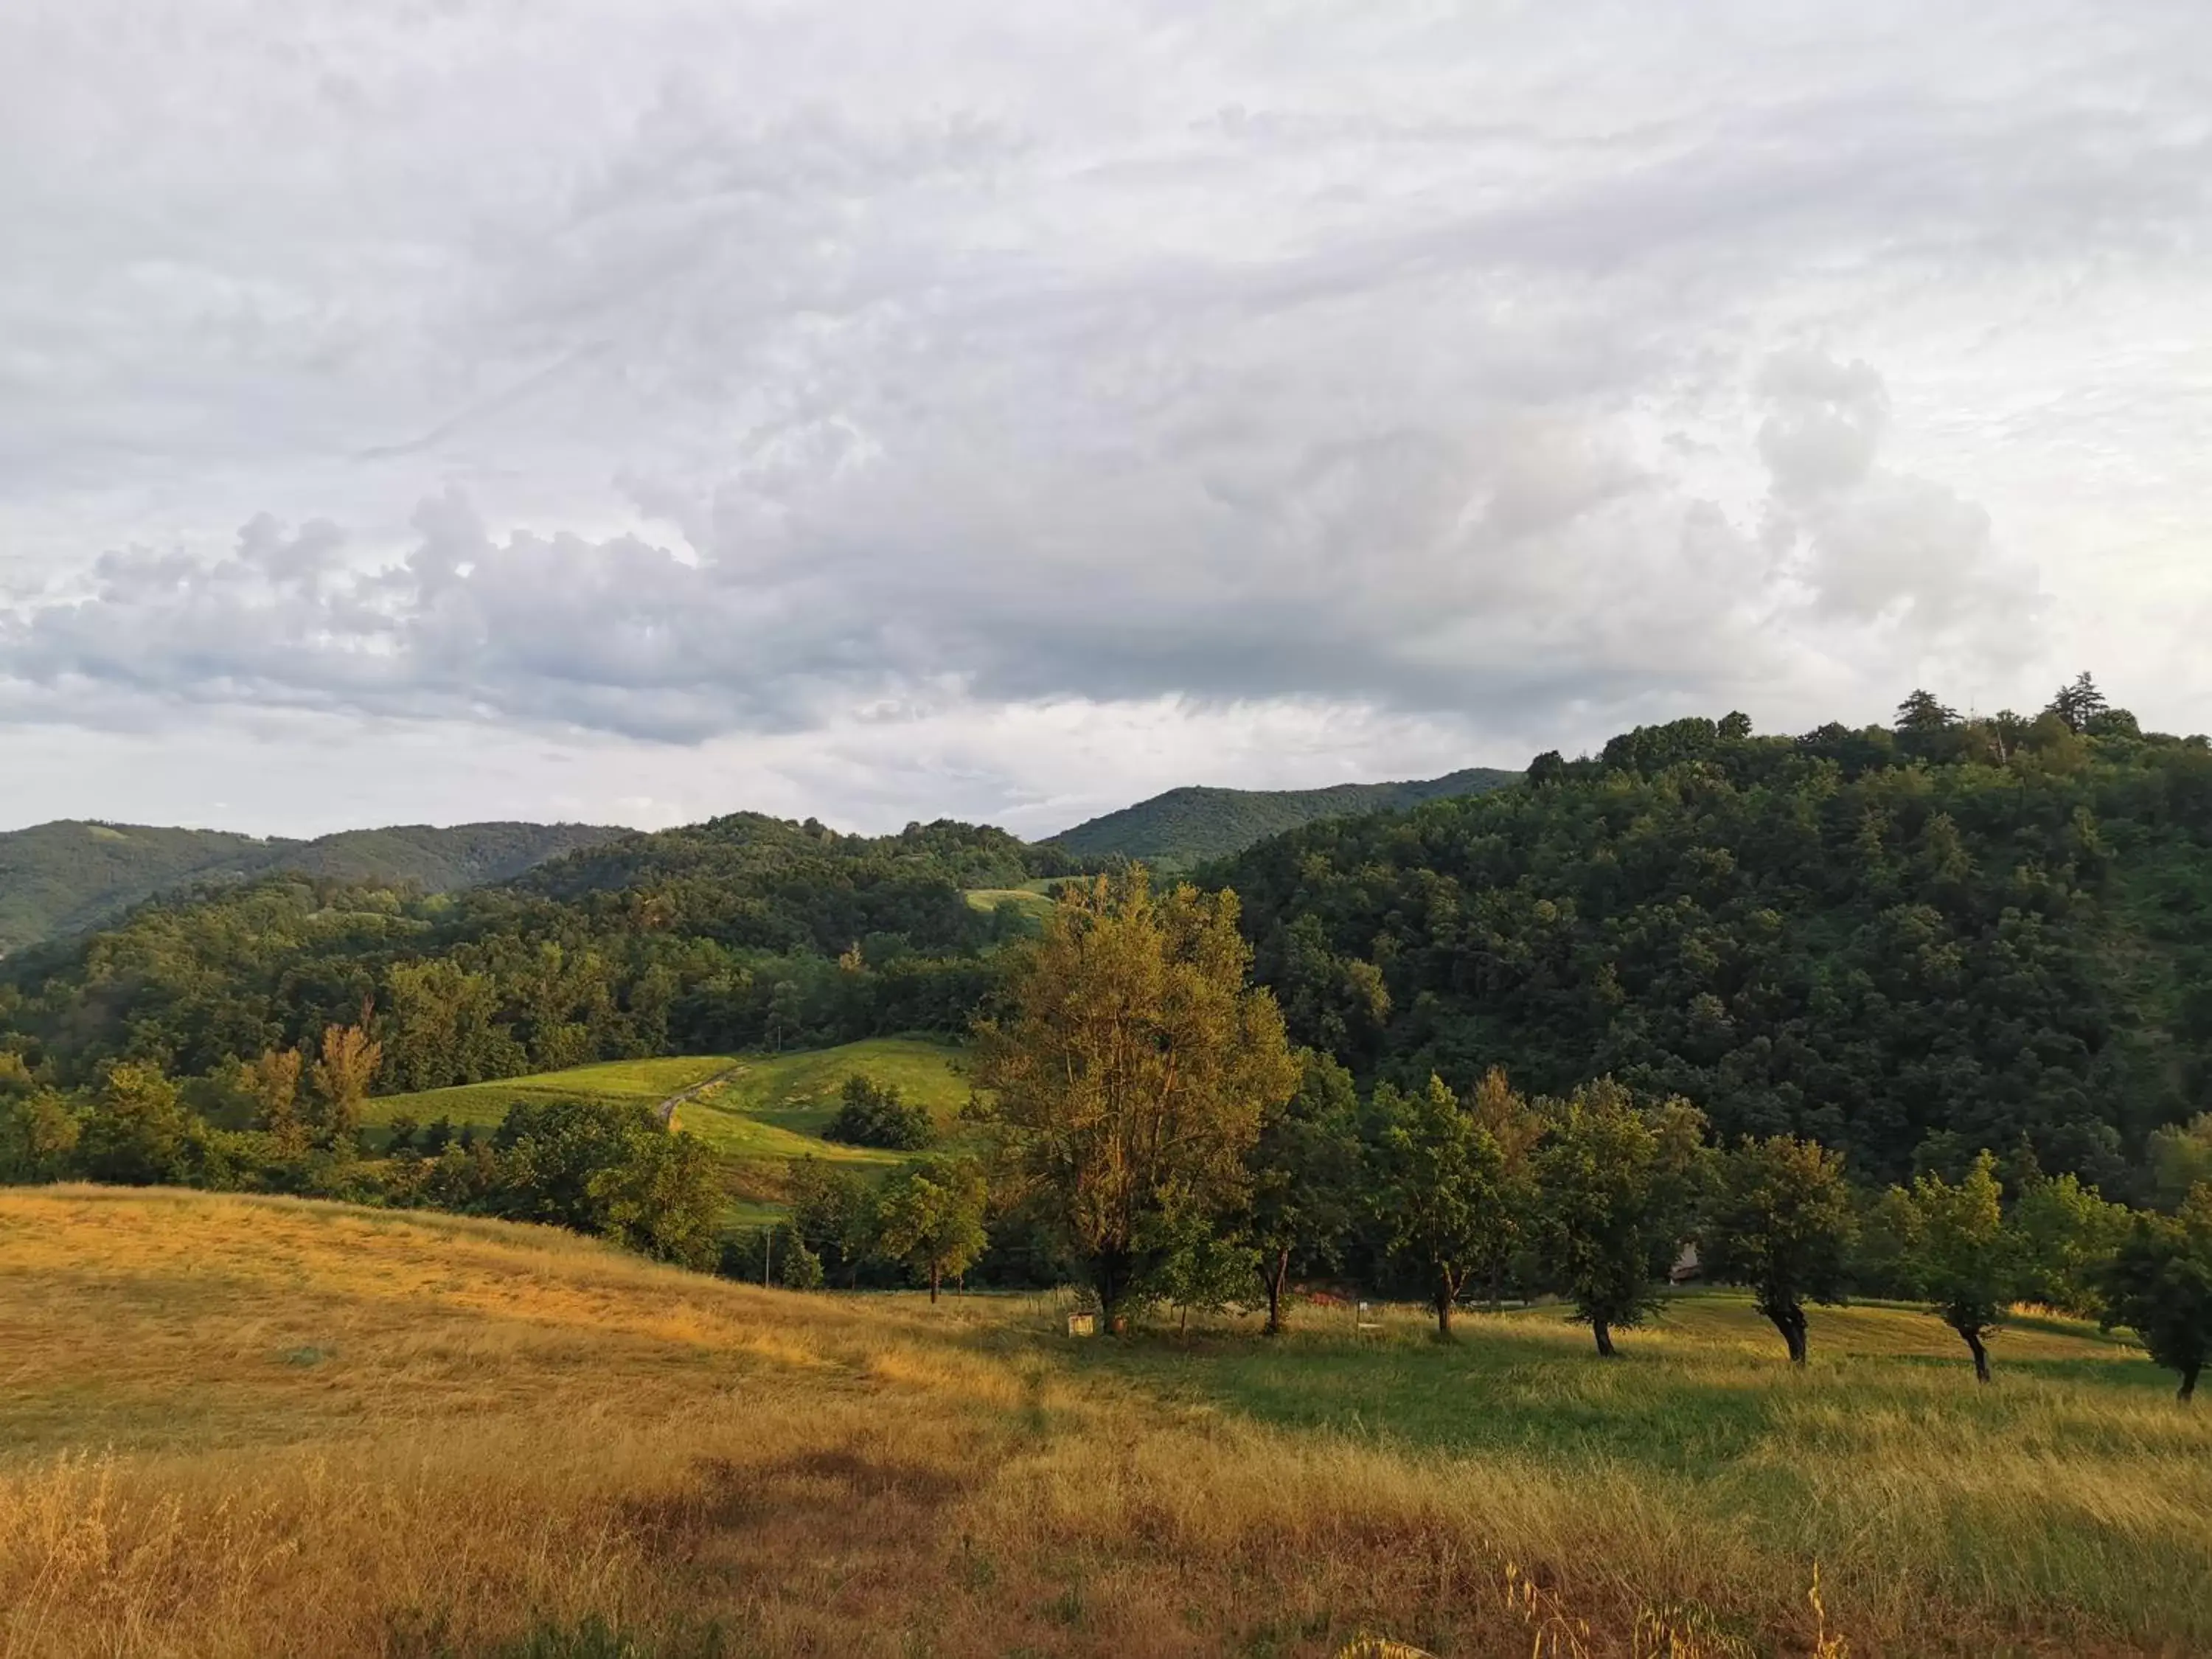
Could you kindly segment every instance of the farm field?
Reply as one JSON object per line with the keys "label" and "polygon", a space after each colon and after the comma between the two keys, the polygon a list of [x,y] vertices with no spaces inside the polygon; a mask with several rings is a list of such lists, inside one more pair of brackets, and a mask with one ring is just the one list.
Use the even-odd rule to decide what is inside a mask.
{"label": "farm field", "polygon": [[1809,1654],[2185,1654],[2212,1645],[2212,1418],[2176,1406],[2166,1375],[2090,1327],[2036,1321],[1997,1340],[1996,1382],[1977,1389],[1961,1347],[1926,1315],[1885,1306],[1818,1311],[1802,1375],[1740,1297],[1688,1294],[1607,1364],[1552,1308],[1464,1318],[1462,1341],[1438,1347],[1410,1308],[1357,1338],[1340,1310],[1300,1307],[1291,1335],[1270,1344],[1246,1322],[1088,1344],[1065,1337],[1053,1297],[806,1297],[665,1269],[569,1235],[486,1221],[175,1190],[50,1188],[0,1191],[0,1654],[637,1655],[1328,1655],[1373,1631],[1443,1655]]}

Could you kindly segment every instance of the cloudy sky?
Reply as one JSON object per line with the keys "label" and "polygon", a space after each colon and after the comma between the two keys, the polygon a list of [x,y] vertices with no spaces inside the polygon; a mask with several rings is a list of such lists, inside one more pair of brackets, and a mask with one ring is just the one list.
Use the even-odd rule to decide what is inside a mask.
{"label": "cloudy sky", "polygon": [[2212,5],[2172,3],[1486,3],[1240,0],[1231,5],[934,0],[9,0],[0,37],[0,828],[70,815],[309,834],[359,823],[527,816],[660,825],[746,806],[869,829],[951,813],[1041,834],[1180,781],[1282,787],[1414,775],[1589,746],[1637,720],[1745,708],[1763,730],[1878,718],[1919,683],[1963,707],[2036,706],[2081,666],[2160,728],[2212,727]]}

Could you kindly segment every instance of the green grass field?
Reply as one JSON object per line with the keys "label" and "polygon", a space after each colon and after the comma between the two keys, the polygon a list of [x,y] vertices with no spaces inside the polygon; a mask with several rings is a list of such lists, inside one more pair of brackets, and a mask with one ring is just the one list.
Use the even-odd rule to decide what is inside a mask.
{"label": "green grass field", "polygon": [[404,1115],[426,1124],[445,1116],[456,1125],[496,1126],[511,1103],[520,1100],[582,1097],[624,1103],[658,1104],[677,1095],[696,1090],[676,1108],[678,1126],[707,1143],[725,1161],[734,1195],[724,1222],[732,1227],[757,1226],[781,1216],[781,1194],[791,1161],[805,1156],[887,1173],[916,1156],[843,1145],[822,1139],[846,1078],[858,1071],[931,1109],[949,1148],[965,1144],[956,1115],[970,1094],[957,1047],[908,1038],[877,1038],[823,1049],[773,1055],[691,1056],[607,1062],[480,1084],[372,1098],[366,1121],[380,1127]]}
{"label": "green grass field", "polygon": [[1040,920],[1050,912],[1054,902],[1046,883],[1041,881],[1019,888],[998,888],[968,890],[964,896],[972,908],[988,913],[994,911],[1001,902],[1012,902],[1025,915]]}

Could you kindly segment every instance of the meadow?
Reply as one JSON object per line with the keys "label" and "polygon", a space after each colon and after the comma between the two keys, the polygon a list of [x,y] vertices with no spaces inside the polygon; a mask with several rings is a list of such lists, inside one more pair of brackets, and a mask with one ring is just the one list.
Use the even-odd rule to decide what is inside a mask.
{"label": "meadow", "polygon": [[1692,1293],[1603,1364],[1553,1307],[1466,1317],[1456,1345],[1432,1343],[1418,1310],[1393,1310],[1367,1334],[1342,1309],[1300,1306],[1290,1335],[1271,1343],[1237,1320],[1113,1341],[1069,1339],[1053,1297],[799,1296],[682,1273],[568,1235],[484,1220],[177,1190],[54,1188],[0,1191],[0,1655],[1322,1655],[1377,1632],[1442,1655],[2185,1654],[2212,1644],[2212,1419],[2175,1405],[2168,1380],[2127,1346],[2068,1321],[2028,1320],[1998,1339],[1996,1382],[1977,1389],[1956,1339],[1913,1310],[1869,1306],[1815,1313],[1811,1366],[1798,1375],[1741,1298]]}
{"label": "meadow", "polygon": [[822,1138],[847,1078],[858,1072],[929,1109],[948,1145],[961,1144],[958,1113],[970,1094],[957,1047],[916,1038],[872,1038],[825,1048],[775,1054],[669,1057],[605,1062],[479,1084],[371,1098],[364,1117],[372,1127],[386,1127],[403,1115],[424,1125],[442,1117],[457,1126],[495,1127],[510,1104],[519,1100],[575,1098],[657,1106],[675,1099],[676,1122],[710,1146],[721,1159],[732,1197],[723,1219],[731,1227],[756,1225],[781,1217],[790,1161],[804,1157],[883,1172],[910,1161],[915,1155],[846,1145]]}

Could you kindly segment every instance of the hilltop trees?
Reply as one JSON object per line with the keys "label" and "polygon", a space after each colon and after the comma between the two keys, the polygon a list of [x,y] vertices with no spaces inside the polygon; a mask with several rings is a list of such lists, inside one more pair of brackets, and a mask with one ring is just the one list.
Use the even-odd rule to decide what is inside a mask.
{"label": "hilltop trees", "polygon": [[2139,1214],[2102,1275],[2105,1326],[2124,1325],[2135,1330],[2154,1362],[2179,1374],[2179,1399],[2190,1402],[2207,1356],[2212,1356],[2212,1185],[2198,1185],[2173,1217]]}
{"label": "hilltop trees", "polygon": [[1272,995],[1246,986],[1249,952],[1237,932],[1236,897],[1183,886],[1156,897],[1140,868],[1121,877],[1064,885],[1041,939],[1016,947],[1000,1018],[978,1024],[976,1081],[992,1092],[1012,1170],[1050,1195],[1056,1218],[1085,1269],[1109,1326],[1124,1299],[1168,1249],[1182,1216],[1221,1217],[1242,1204],[1249,1178],[1244,1161],[1266,1113],[1297,1089],[1300,1073]]}
{"label": "hilltop trees", "polygon": [[1498,1189],[1501,1158],[1495,1141],[1438,1077],[1431,1076],[1424,1091],[1405,1094],[1386,1082],[1376,1088],[1370,1105],[1369,1203],[1390,1250],[1427,1281],[1441,1340],[1451,1340],[1453,1310],[1471,1273],[1494,1254],[1504,1226]]}
{"label": "hilltop trees", "polygon": [[1752,1289],[1757,1310],[1778,1328],[1793,1363],[1802,1366],[1808,1357],[1805,1302],[1837,1303],[1844,1298],[1849,1255],[1856,1231],[1852,1200],[1839,1156],[1812,1142],[1779,1134],[1760,1140],[1747,1139],[1722,1159],[1715,1200],[1698,1238],[1702,1268],[1708,1277]]}

